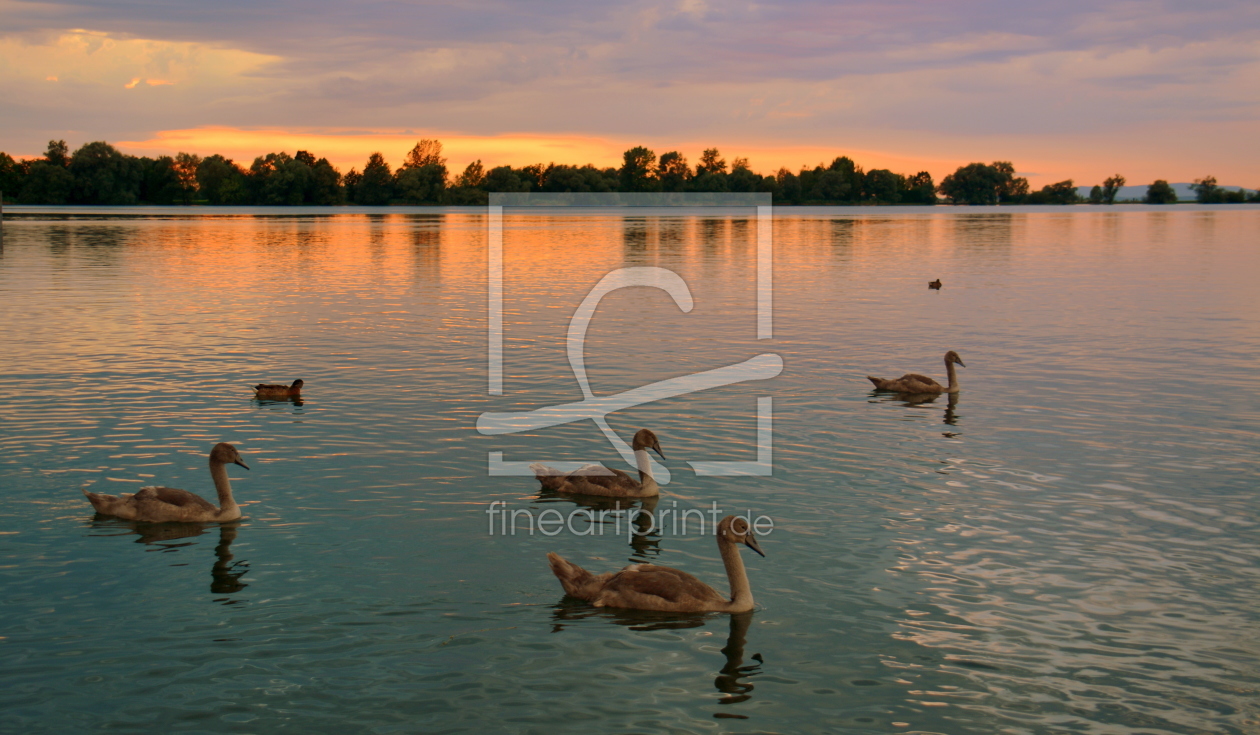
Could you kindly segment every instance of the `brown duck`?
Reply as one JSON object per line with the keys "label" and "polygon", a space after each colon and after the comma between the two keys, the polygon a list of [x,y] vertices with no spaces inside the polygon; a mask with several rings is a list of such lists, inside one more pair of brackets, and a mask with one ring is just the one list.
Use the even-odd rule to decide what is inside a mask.
{"label": "brown duck", "polygon": [[660,488],[651,473],[651,463],[647,452],[649,448],[665,459],[655,434],[647,429],[641,429],[634,435],[632,446],[639,472],[639,480],[635,479],[623,471],[596,464],[586,466],[572,472],[564,473],[541,464],[531,464],[531,468],[544,489],[560,493],[620,497],[647,497],[660,495]]}
{"label": "brown duck", "polygon": [[690,574],[676,569],[650,564],[632,564],[618,571],[595,575],[553,553],[548,553],[550,567],[569,596],[588,601],[597,607],[605,607],[678,612],[745,612],[753,609],[754,601],[746,571],[737,545],[743,544],[764,556],[746,520],[738,516],[728,516],[719,523],[716,534],[718,547],[727,573],[731,594],[728,598]]}
{"label": "brown duck", "polygon": [[304,380],[298,379],[288,386],[279,384],[259,384],[253,387],[257,398],[262,399],[284,400],[291,398],[300,398],[302,388],[304,384]]}
{"label": "brown duck", "polygon": [[918,374],[907,374],[895,380],[889,380],[868,376],[867,377],[874,385],[876,390],[907,394],[923,394],[958,393],[960,389],[954,365],[966,367],[959,357],[957,353],[951,350],[945,354],[944,358],[948,379],[948,386],[943,386],[930,377]]}
{"label": "brown duck", "polygon": [[929,289],[936,290],[940,290],[942,286],[942,283],[940,279],[936,279],[928,284]]}
{"label": "brown duck", "polygon": [[236,464],[248,469],[234,445],[219,442],[212,450],[209,456],[210,472],[218,494],[219,507],[186,490],[156,486],[143,487],[135,494],[126,493],[116,496],[82,491],[98,513],[135,521],[154,522],[206,522],[229,521],[241,518],[241,512],[232,495],[232,491],[225,465]]}

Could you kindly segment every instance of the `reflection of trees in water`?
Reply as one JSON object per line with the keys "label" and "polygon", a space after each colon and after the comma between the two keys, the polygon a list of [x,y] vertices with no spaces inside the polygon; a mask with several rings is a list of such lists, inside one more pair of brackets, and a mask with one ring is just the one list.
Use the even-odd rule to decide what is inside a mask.
{"label": "reflection of trees in water", "polygon": [[622,222],[622,237],[624,254],[628,261],[635,257],[645,254],[648,249],[648,226],[647,219],[643,217],[623,217]]}
{"label": "reflection of trees in water", "polygon": [[[744,665],[747,637],[755,612],[732,614],[663,612],[593,607],[585,602],[567,596],[552,609],[552,633],[562,632],[567,627],[586,620],[600,619],[638,631],[678,630],[703,627],[712,624],[722,617],[728,617],[728,634],[725,646],[721,650],[725,660],[714,681],[715,688],[722,694],[717,703],[723,706],[734,705],[750,700],[755,686],[746,680],[760,673],[763,662],[761,654],[755,653],[750,657],[755,663]],[[747,719],[748,716],[719,711],[714,716],[720,718]]]}
{"label": "reflection of trees in water", "polygon": [[445,222],[445,214],[421,214],[411,216],[412,255],[417,273],[427,281],[436,282],[440,280],[440,272],[442,233]]}
{"label": "reflection of trees in water", "polygon": [[946,221],[952,224],[951,239],[954,245],[969,249],[980,248],[988,249],[994,247],[1009,248],[1013,243],[1017,220],[1023,221],[1022,215],[1007,213],[963,214]]}
{"label": "reflection of trees in water", "polygon": [[50,253],[58,258],[53,267],[68,267],[66,260],[73,256],[83,257],[97,265],[115,265],[123,249],[138,232],[135,228],[118,225],[67,225],[63,226],[50,226],[47,230],[46,240]]}
{"label": "reflection of trees in water", "polygon": [[[156,548],[148,549],[165,553],[173,553],[185,548],[195,547],[198,543],[186,540],[205,534],[218,526],[219,538],[214,550],[215,560],[211,569],[211,581],[209,589],[212,594],[227,595],[239,592],[249,585],[240,579],[249,571],[248,561],[236,561],[231,549],[232,543],[236,540],[240,521],[216,524],[174,523],[146,523],[123,520],[97,514],[89,524],[93,536],[116,536],[137,535],[135,542]],[[226,604],[238,604],[243,601],[219,597],[214,601]]]}

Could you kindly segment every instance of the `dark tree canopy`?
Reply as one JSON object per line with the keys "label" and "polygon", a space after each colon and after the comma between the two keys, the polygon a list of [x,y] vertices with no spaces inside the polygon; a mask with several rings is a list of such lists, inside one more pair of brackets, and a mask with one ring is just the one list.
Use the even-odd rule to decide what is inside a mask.
{"label": "dark tree canopy", "polygon": [[657,157],[655,153],[646,147],[638,146],[625,151],[623,155],[623,164],[619,172],[621,187],[621,191],[635,192],[652,191],[657,189],[657,182],[655,175]]}
{"label": "dark tree canopy", "polygon": [[[624,151],[620,168],[548,163],[487,168],[480,159],[468,164],[457,177],[448,170],[440,139],[420,139],[405,156],[399,170],[393,170],[379,151],[371,155],[363,168],[343,175],[329,160],[309,151],[275,152],[256,157],[248,170],[219,154],[203,157],[187,152],[153,158],[125,155],[104,141],[90,142],[72,153],[64,140],[50,140],[43,157],[19,161],[0,151],[0,189],[6,201],[35,204],[86,204],[337,205],[347,203],[375,206],[399,204],[484,206],[490,192],[766,192],[776,204],[805,205],[936,205],[938,191],[954,204],[1062,204],[1080,201],[1069,179],[1030,193],[1027,178],[1019,177],[1012,162],[974,163],[960,167],[936,185],[930,173],[902,174],[884,168],[866,171],[848,156],[836,156],[830,163],[762,175],[753,170],[747,157],[735,156],[729,165],[716,146],[704,149],[693,169],[682,151],[672,150],[659,157],[644,145]],[[1199,202],[1218,203],[1260,200],[1260,193],[1226,189],[1210,176],[1194,181]],[[1117,173],[1091,189],[1088,202],[1112,204],[1126,179]],[[1157,203],[1177,200],[1166,180],[1154,183],[1146,201]]]}
{"label": "dark tree canopy", "polygon": [[1146,203],[1151,204],[1168,204],[1177,202],[1178,198],[1176,193],[1166,180],[1157,180],[1148,187],[1145,199]]}

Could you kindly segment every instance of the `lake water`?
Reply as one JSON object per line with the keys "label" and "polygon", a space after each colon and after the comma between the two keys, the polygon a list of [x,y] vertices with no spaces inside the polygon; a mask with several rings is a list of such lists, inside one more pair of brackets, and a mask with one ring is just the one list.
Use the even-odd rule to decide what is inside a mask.
{"label": "lake water", "polygon": [[[487,217],[479,210],[70,210],[9,207],[0,257],[0,498],[0,730],[27,733],[122,731],[352,733],[454,732],[797,733],[1260,733],[1260,504],[1257,499],[1260,326],[1260,207],[776,209],[774,217],[773,336],[758,340],[755,217],[747,210],[508,211],[503,223],[503,396],[487,392]],[[687,314],[658,288],[627,288],[606,295],[589,325],[584,356],[592,392],[602,396],[775,353],[782,374],[627,408],[607,417],[622,439],[647,426],[659,435],[671,479],[656,507],[761,514],[774,521],[760,556],[744,551],[758,607],[751,615],[661,615],[598,610],[564,597],[544,557],[551,550],[598,572],[645,560],[676,566],[727,589],[713,537],[666,528],[638,537],[579,516],[572,532],[499,534],[486,510],[571,512],[608,506],[540,494],[533,478],[489,474],[490,459],[624,463],[591,420],[497,436],[477,432],[478,416],[582,400],[565,351],[569,320],[591,287],[614,268],[647,266],[678,272],[695,300]],[[214,497],[204,457],[216,441],[235,442],[251,469],[229,468],[248,520],[224,526],[141,525],[94,516],[79,489],[115,493],[161,483]],[[919,403],[873,394],[864,376],[922,372],[944,381],[942,354],[952,348],[964,359],[959,400]],[[688,462],[757,460],[758,406],[771,406],[772,476],[699,476]],[[254,401],[252,383],[306,380],[302,404]]]}

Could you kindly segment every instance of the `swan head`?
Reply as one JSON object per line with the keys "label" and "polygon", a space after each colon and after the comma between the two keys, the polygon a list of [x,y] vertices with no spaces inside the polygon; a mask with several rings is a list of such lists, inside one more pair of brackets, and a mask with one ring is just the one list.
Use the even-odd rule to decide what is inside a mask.
{"label": "swan head", "polygon": [[642,449],[652,449],[663,459],[665,459],[660,447],[659,442],[655,434],[650,429],[641,429],[634,435],[632,446],[632,450],[637,452]]}
{"label": "swan head", "polygon": [[212,450],[210,454],[210,462],[213,464],[236,464],[248,470],[249,468],[243,461],[236,447],[227,443],[218,443]]}
{"label": "swan head", "polygon": [[731,515],[726,517],[720,521],[717,530],[719,538],[733,544],[744,544],[760,555],[765,556],[758,543],[747,520],[743,517]]}
{"label": "swan head", "polygon": [[965,365],[957,353],[952,350],[947,352],[944,359],[946,364],[954,363],[960,365],[958,366],[967,367]]}

